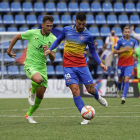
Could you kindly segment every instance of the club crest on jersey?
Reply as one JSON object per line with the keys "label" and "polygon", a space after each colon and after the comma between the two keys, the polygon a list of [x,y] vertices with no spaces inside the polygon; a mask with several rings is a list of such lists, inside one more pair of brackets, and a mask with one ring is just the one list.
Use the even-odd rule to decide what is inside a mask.
{"label": "club crest on jersey", "polygon": [[133,45],[133,42],[130,42],[131,45]]}
{"label": "club crest on jersey", "polygon": [[79,40],[83,40],[84,38],[84,36],[82,34],[79,38],[81,39]]}

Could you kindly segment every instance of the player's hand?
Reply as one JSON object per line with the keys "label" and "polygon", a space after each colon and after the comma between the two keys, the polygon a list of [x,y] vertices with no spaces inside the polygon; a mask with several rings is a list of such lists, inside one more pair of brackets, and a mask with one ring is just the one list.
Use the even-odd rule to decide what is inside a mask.
{"label": "player's hand", "polygon": [[133,53],[134,55],[136,52],[134,48]]}
{"label": "player's hand", "polygon": [[102,63],[101,62],[100,66],[103,71],[104,74],[107,70],[107,66]]}
{"label": "player's hand", "polygon": [[45,51],[49,49],[50,48],[46,45],[43,45],[44,52]]}
{"label": "player's hand", "polygon": [[134,30],[134,25],[131,25],[131,29]]}
{"label": "player's hand", "polygon": [[128,47],[127,45],[124,49],[124,51],[126,51],[130,49],[129,45]]}
{"label": "player's hand", "polygon": [[13,53],[15,52],[11,52],[7,51],[7,53],[10,57],[15,58],[16,58],[16,54]]}
{"label": "player's hand", "polygon": [[50,51],[49,49],[45,51],[44,54],[45,60],[46,58],[46,56],[51,53],[51,49]]}

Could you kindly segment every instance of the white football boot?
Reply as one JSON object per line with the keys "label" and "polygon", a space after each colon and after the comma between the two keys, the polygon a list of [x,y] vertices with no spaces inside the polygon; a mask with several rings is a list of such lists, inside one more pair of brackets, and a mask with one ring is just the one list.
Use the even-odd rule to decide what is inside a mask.
{"label": "white football boot", "polygon": [[32,116],[28,116],[27,113],[26,113],[24,117],[25,119],[29,121],[29,123],[36,123],[38,122],[34,121]]}
{"label": "white football boot", "polygon": [[108,105],[107,101],[102,97],[99,95],[99,98],[97,100],[99,103],[105,107],[109,106]]}
{"label": "white football boot", "polygon": [[32,95],[31,90],[30,88],[29,98],[28,96],[28,101],[31,106],[34,106],[35,102],[35,94],[33,94]]}
{"label": "white football boot", "polygon": [[89,124],[90,122],[90,120],[83,119],[83,121],[79,124]]}

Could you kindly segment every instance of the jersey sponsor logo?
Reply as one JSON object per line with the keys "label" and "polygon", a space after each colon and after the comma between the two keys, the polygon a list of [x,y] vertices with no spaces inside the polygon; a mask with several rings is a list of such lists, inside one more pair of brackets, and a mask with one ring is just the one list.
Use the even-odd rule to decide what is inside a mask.
{"label": "jersey sponsor logo", "polygon": [[133,42],[130,42],[131,45],[133,45]]}
{"label": "jersey sponsor logo", "polygon": [[35,49],[38,50],[42,52],[44,52],[43,45],[39,44],[38,47],[38,48]]}
{"label": "jersey sponsor logo", "polygon": [[84,36],[82,34],[79,38],[81,39],[79,40],[83,40],[84,38]]}

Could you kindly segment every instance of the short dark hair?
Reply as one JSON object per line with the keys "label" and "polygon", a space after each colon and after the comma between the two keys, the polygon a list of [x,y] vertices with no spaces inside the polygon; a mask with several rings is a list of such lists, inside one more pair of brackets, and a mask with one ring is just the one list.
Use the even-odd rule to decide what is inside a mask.
{"label": "short dark hair", "polygon": [[53,16],[49,15],[45,15],[43,18],[43,23],[47,21],[48,20],[51,22],[55,21],[54,20]]}
{"label": "short dark hair", "polygon": [[81,21],[86,20],[86,14],[83,12],[77,12],[76,15],[76,20],[80,20]]}
{"label": "short dark hair", "polygon": [[130,29],[130,27],[129,26],[125,26],[123,30],[124,31],[126,29]]}

